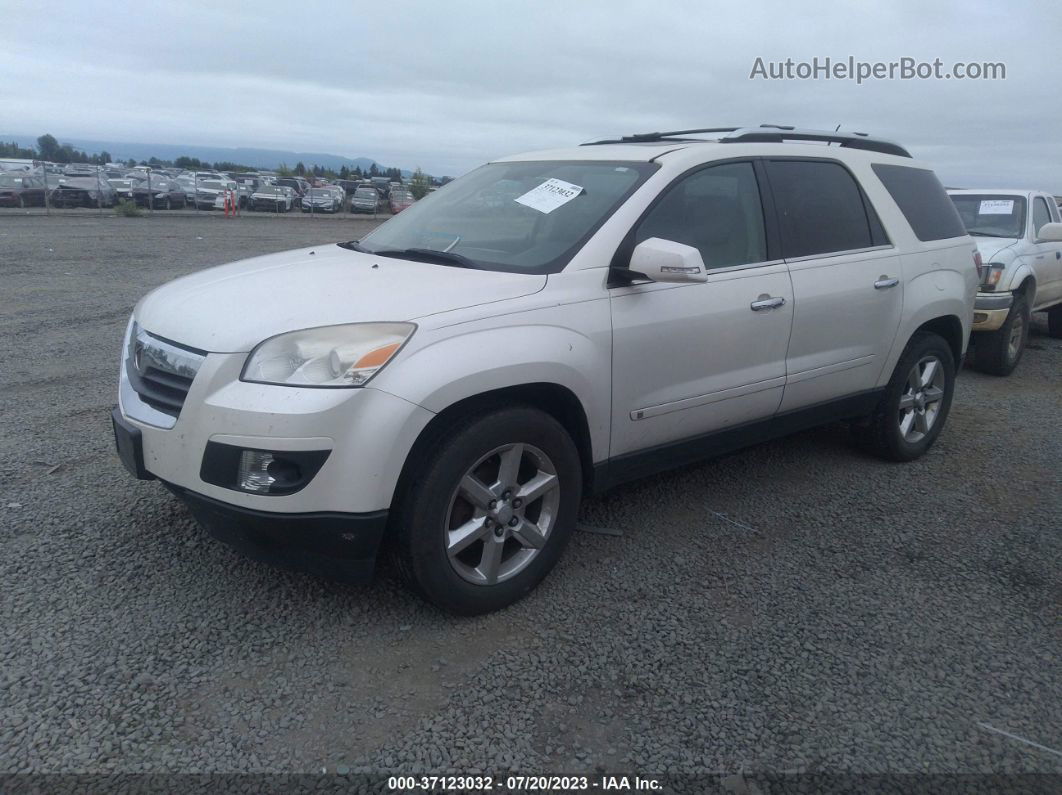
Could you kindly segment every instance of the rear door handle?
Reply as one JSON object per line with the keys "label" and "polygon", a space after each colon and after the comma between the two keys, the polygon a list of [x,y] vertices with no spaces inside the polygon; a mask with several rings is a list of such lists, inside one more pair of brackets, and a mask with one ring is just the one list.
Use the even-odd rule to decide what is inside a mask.
{"label": "rear door handle", "polygon": [[783,306],[786,302],[785,297],[778,297],[762,296],[750,304],[750,308],[754,311],[758,312],[763,311],[768,311]]}
{"label": "rear door handle", "polygon": [[899,278],[892,278],[885,276],[881,276],[874,284],[874,289],[886,289],[894,287],[899,284]]}

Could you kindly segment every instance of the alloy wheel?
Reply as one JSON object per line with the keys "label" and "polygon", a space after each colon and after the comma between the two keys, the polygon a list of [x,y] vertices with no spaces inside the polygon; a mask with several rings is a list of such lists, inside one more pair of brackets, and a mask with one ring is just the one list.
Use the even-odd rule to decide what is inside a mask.
{"label": "alloy wheel", "polygon": [[1015,317],[1011,325],[1011,329],[1007,345],[1007,358],[1009,362],[1014,362],[1020,353],[1023,344],[1026,325],[1024,315],[1019,312]]}
{"label": "alloy wheel", "polygon": [[527,567],[545,546],[556,521],[560,503],[560,484],[554,464],[542,450],[530,444],[512,443],[494,449],[478,460],[462,477],[451,498],[444,528],[446,552],[451,566],[462,579],[477,585],[493,585],[511,578]]}
{"label": "alloy wheel", "polygon": [[901,434],[907,443],[918,443],[930,432],[937,420],[945,393],[946,377],[943,364],[937,356],[930,354],[921,358],[910,370],[899,401],[898,422]]}

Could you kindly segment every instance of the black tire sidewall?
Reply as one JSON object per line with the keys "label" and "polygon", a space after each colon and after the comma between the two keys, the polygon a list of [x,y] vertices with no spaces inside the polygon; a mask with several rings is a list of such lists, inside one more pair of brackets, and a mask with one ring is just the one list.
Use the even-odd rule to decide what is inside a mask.
{"label": "black tire sidewall", "polygon": [[[1020,293],[1014,296],[1013,303],[1006,319],[999,329],[993,332],[981,333],[975,340],[975,364],[977,368],[990,374],[1005,376],[1010,374],[1016,368],[1022,357],[1029,335],[1031,320],[1031,313],[1028,302],[1024,295]],[[1020,315],[1024,320],[1023,340],[1017,355],[1011,360],[1008,355],[1009,339],[1014,322]]]}
{"label": "black tire sidewall", "polygon": [[1048,319],[1048,333],[1051,338],[1062,338],[1062,304],[1058,304],[1047,311]]}
{"label": "black tire sidewall", "polygon": [[[574,527],[582,490],[581,466],[578,451],[563,426],[544,412],[528,407],[497,410],[470,420],[454,428],[435,448],[422,469],[421,475],[410,481],[399,519],[402,523],[403,554],[414,583],[427,599],[441,608],[457,614],[472,615],[500,609],[522,598],[546,576],[560,558]],[[527,567],[510,579],[493,586],[479,586],[466,581],[454,570],[446,554],[443,524],[458,480],[477,460],[491,449],[514,442],[533,444],[551,458],[560,479],[561,496],[558,514],[545,546]]]}
{"label": "black tire sidewall", "polygon": [[[912,339],[898,362],[883,398],[882,413],[878,421],[884,424],[881,430],[883,439],[891,458],[902,461],[910,461],[920,457],[932,446],[941,432],[948,418],[954,393],[956,370],[954,356],[948,343],[941,336],[931,333],[919,333]],[[933,426],[923,438],[916,442],[910,442],[903,438],[897,419],[900,400],[910,371],[920,359],[928,354],[934,354],[943,363],[945,374],[945,387],[941,407]]]}
{"label": "black tire sidewall", "polygon": [[[1023,295],[1017,295],[1015,299],[1008,317],[1000,331],[1000,341],[1003,362],[1008,372],[1013,371],[1022,358],[1027,342],[1030,329],[1031,315],[1030,309],[1027,301]],[[1012,361],[1008,356],[1010,334],[1014,323],[1019,316],[1024,320],[1021,344],[1017,353]]]}

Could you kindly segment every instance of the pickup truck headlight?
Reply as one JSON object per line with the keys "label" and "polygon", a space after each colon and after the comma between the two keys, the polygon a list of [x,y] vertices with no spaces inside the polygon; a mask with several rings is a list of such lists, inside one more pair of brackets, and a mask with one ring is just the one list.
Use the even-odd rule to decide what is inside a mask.
{"label": "pickup truck headlight", "polygon": [[240,380],[258,383],[331,388],[358,387],[366,383],[391,360],[413,333],[416,326],[410,323],[395,322],[391,323],[359,323],[312,328],[278,335],[262,342],[250,353]]}
{"label": "pickup truck headlight", "polygon": [[996,263],[988,263],[983,272],[981,288],[986,291],[994,291],[1007,265]]}

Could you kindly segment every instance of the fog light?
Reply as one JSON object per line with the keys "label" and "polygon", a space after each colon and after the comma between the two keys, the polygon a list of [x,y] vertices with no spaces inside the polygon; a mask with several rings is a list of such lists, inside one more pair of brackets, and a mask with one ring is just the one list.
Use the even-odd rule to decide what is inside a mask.
{"label": "fog light", "polygon": [[294,493],[306,486],[317,473],[330,454],[330,450],[280,451],[241,448],[236,446],[210,441],[206,447],[200,471],[200,478],[205,482],[226,488],[249,493],[274,496]]}
{"label": "fog light", "polygon": [[274,453],[254,450],[244,450],[241,454],[237,477],[239,488],[246,491],[261,493],[275,493],[288,490],[299,483],[302,476],[300,468],[295,462],[277,457]]}
{"label": "fog light", "polygon": [[980,313],[974,312],[974,323],[981,323],[987,321],[988,317],[988,313]]}
{"label": "fog light", "polygon": [[277,479],[268,470],[275,461],[272,453],[253,450],[244,450],[241,455],[239,465],[237,482],[240,489],[252,492],[268,492]]}

